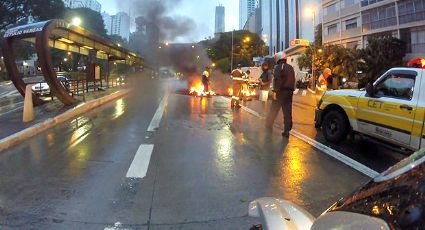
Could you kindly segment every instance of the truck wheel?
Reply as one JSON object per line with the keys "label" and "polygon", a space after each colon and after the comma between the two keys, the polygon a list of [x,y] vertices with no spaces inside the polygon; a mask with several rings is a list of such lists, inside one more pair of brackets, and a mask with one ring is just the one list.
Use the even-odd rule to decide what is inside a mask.
{"label": "truck wheel", "polygon": [[349,123],[343,113],[338,111],[329,111],[325,116],[323,120],[322,129],[323,134],[326,140],[333,143],[338,143],[346,139],[347,136],[349,132]]}

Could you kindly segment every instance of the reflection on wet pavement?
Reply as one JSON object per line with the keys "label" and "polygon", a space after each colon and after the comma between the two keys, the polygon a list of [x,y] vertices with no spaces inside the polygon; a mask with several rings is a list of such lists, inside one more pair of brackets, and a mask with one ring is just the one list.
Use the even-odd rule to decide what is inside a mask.
{"label": "reflection on wet pavement", "polygon": [[122,99],[118,99],[115,103],[115,112],[112,118],[113,119],[115,119],[119,117],[124,114],[126,108],[126,104],[124,100],[121,98]]}

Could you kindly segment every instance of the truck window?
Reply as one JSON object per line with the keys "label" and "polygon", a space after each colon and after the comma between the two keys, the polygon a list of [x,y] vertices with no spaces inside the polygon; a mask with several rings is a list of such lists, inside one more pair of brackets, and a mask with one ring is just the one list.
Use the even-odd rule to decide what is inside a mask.
{"label": "truck window", "polygon": [[378,97],[387,97],[406,100],[412,100],[413,92],[415,83],[416,75],[406,74],[401,74],[390,74],[382,81],[378,83],[375,89],[375,95]]}

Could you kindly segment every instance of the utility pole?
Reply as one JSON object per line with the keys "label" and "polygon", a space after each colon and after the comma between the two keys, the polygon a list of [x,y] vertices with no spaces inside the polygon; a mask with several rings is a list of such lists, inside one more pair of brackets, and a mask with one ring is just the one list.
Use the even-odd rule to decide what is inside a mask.
{"label": "utility pole", "polygon": [[231,69],[230,71],[234,70],[233,69],[233,61],[234,45],[234,29],[232,30],[231,39]]}

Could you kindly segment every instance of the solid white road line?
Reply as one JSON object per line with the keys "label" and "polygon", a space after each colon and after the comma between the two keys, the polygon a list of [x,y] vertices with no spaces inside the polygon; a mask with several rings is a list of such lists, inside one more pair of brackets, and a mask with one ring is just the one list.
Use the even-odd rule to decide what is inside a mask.
{"label": "solid white road line", "polygon": [[302,91],[302,96],[306,96],[307,95],[307,91],[305,90]]}
{"label": "solid white road line", "polygon": [[299,91],[298,87],[297,89],[295,89],[293,94],[295,94],[293,95],[297,94]]}
{"label": "solid white road line", "polygon": [[295,130],[291,130],[290,134],[296,137],[309,144],[323,152],[334,158],[351,167],[367,176],[371,178],[376,178],[379,174],[379,173],[356,161],[337,151],[321,143],[320,143],[313,139]]}
{"label": "solid white road line", "polygon": [[[352,168],[367,176],[371,178],[374,178],[379,175],[379,173],[360,163],[335,150],[313,139],[306,136],[295,130],[293,130],[289,133],[293,136],[303,141],[330,156],[338,160]],[[260,118],[264,118],[257,112],[251,109],[243,109],[247,107],[243,106],[242,105],[242,109],[255,116]],[[275,125],[275,127],[276,127],[280,129],[282,128]],[[226,99],[228,98],[222,97]]]}
{"label": "solid white road line", "polygon": [[150,144],[144,144],[140,145],[130,166],[126,175],[127,178],[144,178],[146,175],[148,168],[151,156],[153,151],[154,145]]}
{"label": "solid white road line", "polygon": [[164,111],[169,95],[168,91],[164,96],[159,105],[156,111],[154,116],[151,121],[148,127],[147,131],[151,132],[155,131],[159,127]]}
{"label": "solid white road line", "polygon": [[[245,106],[241,106],[241,109],[246,111],[262,119],[263,118],[260,113],[257,112]],[[222,98],[229,102],[232,100],[230,99],[222,96]]]}

